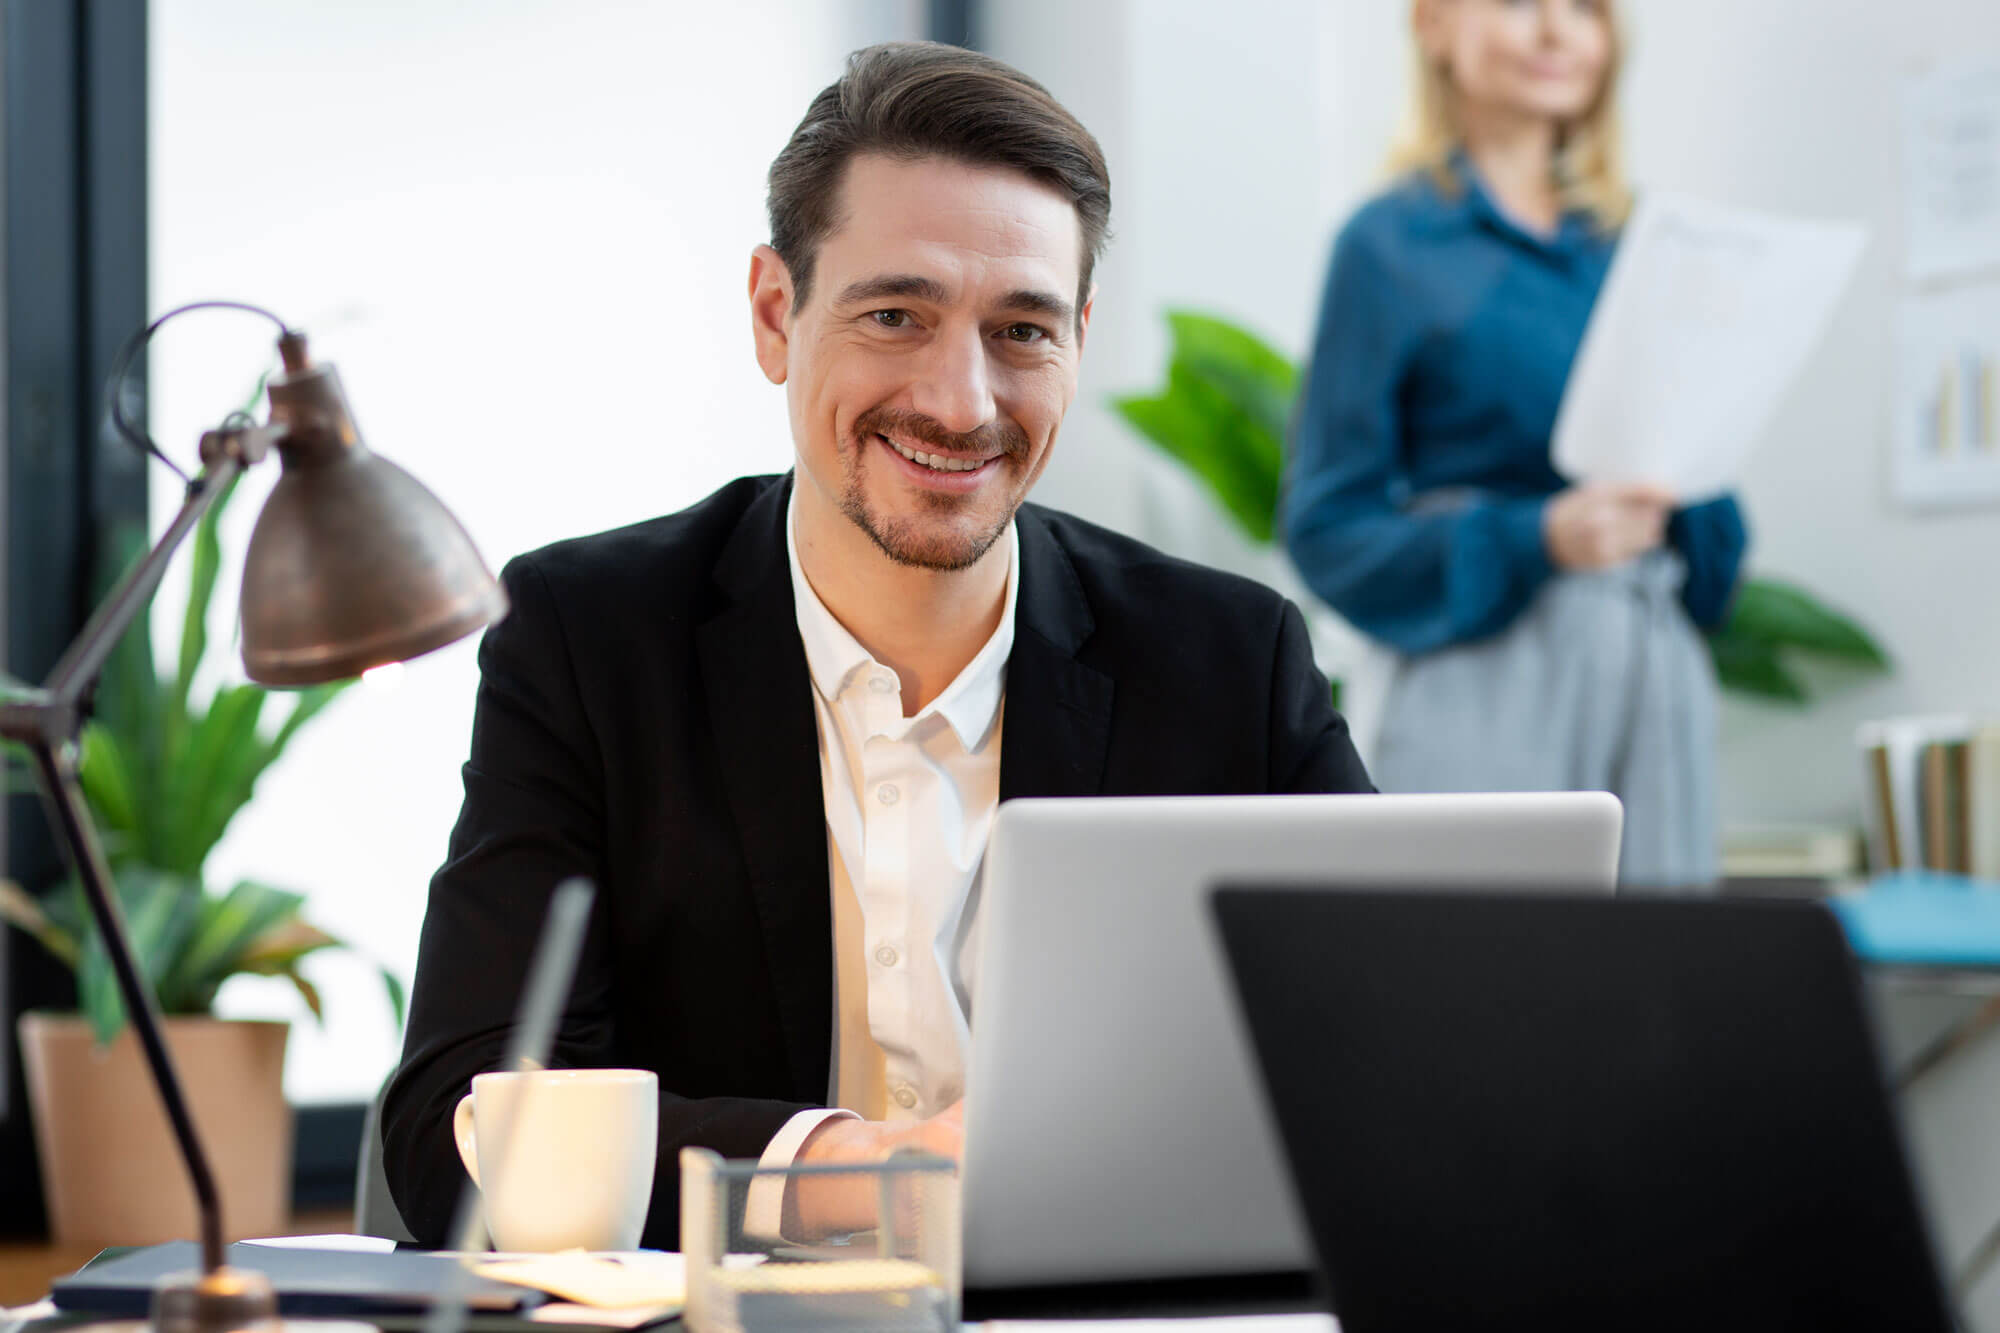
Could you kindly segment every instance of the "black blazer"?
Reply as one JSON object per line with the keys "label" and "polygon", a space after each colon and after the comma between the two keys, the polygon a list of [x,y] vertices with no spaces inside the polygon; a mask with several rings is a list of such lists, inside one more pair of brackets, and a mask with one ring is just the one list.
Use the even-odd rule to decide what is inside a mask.
{"label": "black blazer", "polygon": [[[463,807],[430,893],[402,1062],[383,1103],[385,1166],[393,1198],[420,1243],[442,1245],[464,1173],[452,1140],[452,1110],[474,1074],[497,1066],[552,886],[570,874],[590,875],[601,889],[553,1058],[557,1066],[652,1068],[661,1082],[657,1175],[643,1245],[678,1247],[678,1150],[694,1144],[753,1159],[792,1114],[826,1100],[833,1018],[830,881],[811,682],[796,622],[784,533],[789,477],[739,479],[687,511],[515,558],[502,573],[513,612],[486,633]],[[1180,561],[1085,522],[1029,504],[1018,515],[1021,579],[1006,689],[1000,796],[1370,791],[1295,608],[1263,585]]]}

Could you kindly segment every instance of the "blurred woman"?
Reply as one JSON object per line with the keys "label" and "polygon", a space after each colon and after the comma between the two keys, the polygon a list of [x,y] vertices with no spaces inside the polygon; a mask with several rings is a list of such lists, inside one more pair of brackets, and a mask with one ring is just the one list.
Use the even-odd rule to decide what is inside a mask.
{"label": "blurred woman", "polygon": [[1729,607],[1747,538],[1733,496],[1690,508],[1650,485],[1569,484],[1551,466],[1551,434],[1565,382],[1629,207],[1614,111],[1621,33],[1611,0],[1414,0],[1412,24],[1417,55],[1413,128],[1396,159],[1402,175],[1347,222],[1334,246],[1315,349],[1297,423],[1283,516],[1289,553],[1314,592],[1395,656],[1370,769],[1383,791],[1607,789],[1627,804],[1621,882],[1659,888],[1705,886],[1717,877],[1715,787],[1716,685],[1699,629],[1719,623]]}

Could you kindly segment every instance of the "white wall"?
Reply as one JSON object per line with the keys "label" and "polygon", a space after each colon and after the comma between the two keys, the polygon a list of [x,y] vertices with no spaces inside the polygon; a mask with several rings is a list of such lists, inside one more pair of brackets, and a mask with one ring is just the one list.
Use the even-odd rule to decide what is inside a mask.
{"label": "white wall", "polygon": [[[1863,219],[1872,230],[1871,246],[1830,332],[1778,414],[1742,488],[1754,531],[1752,572],[1799,581],[1855,613],[1899,659],[1894,679],[1838,691],[1804,713],[1731,700],[1724,713],[1723,802],[1729,821],[1858,821],[1859,779],[1851,742],[1857,720],[1905,711],[1972,711],[2000,715],[2000,610],[1991,575],[2000,559],[2000,509],[1918,515],[1896,505],[1887,487],[1893,327],[1903,291],[1899,90],[1906,75],[1930,62],[2000,59],[2000,7],[1987,0],[1911,0],[1892,6],[1857,0],[1637,0],[1630,9],[1635,36],[1624,101],[1635,181],[1775,211]],[[1327,148],[1329,226],[1364,190],[1403,93],[1403,4],[1398,0],[1339,0],[1322,8],[1323,135]]]}
{"label": "white wall", "polygon": [[[781,393],[764,382],[751,359],[743,292],[749,248],[765,237],[762,175],[810,100],[856,44],[919,32],[920,5],[902,0],[739,0],[727,5],[666,5],[630,0],[494,0],[474,6],[352,0],[337,6],[257,0],[156,0],[152,11],[152,307],[221,295],[263,303],[315,336],[316,351],[339,366],[367,441],[429,483],[464,521],[491,564],[548,541],[679,509],[734,475],[788,467],[791,453]],[[394,689],[358,689],[305,732],[211,862],[219,882],[248,875],[310,892],[311,918],[410,979],[426,890],[457,809],[477,673],[471,640],[410,665]],[[175,458],[191,462],[198,433],[234,408],[272,358],[270,332],[248,316],[199,313],[169,327],[152,355],[153,431]],[[368,1097],[393,1063],[398,1042],[380,986],[359,958],[326,956],[308,965],[327,996],[328,1027],[296,1026],[286,1085],[296,1101]],[[248,477],[226,525],[225,589],[213,625],[224,639],[250,523],[277,469]],[[224,989],[224,1012],[297,1016],[301,1006],[282,984],[243,978]],[[177,633],[186,559],[155,634]],[[156,516],[180,498],[165,471],[155,474]]]}

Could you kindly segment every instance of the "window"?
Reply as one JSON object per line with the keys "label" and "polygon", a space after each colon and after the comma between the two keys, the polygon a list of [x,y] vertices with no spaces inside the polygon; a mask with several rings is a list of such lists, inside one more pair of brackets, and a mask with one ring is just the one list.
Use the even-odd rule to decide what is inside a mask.
{"label": "window", "polygon": [[[837,76],[844,53],[864,42],[921,35],[921,6],[850,1],[687,6],[598,0],[419,5],[383,0],[328,6],[273,6],[253,0],[155,0],[152,12],[152,308],[220,296],[265,304],[312,336],[316,356],[338,365],[367,443],[417,475],[461,517],[491,566],[544,543],[677,510],[738,474],[786,469],[792,460],[783,395],[764,381],[751,357],[744,291],[750,247],[765,237],[763,174],[815,91]],[[360,686],[303,733],[210,862],[218,883],[249,876],[309,893],[311,920],[357,946],[358,955],[316,960],[328,1023],[296,1023],[286,1082],[294,1102],[369,1098],[393,1063],[401,1039],[368,959],[411,977],[428,882],[457,811],[477,674],[470,640],[413,663],[389,684]],[[242,403],[273,357],[268,330],[247,316],[203,313],[171,325],[151,355],[152,427],[166,451],[191,466],[198,434]],[[225,523],[225,571],[210,634],[227,637],[250,524],[278,469],[269,464],[247,477]],[[220,1007],[231,1016],[299,1016],[299,1002],[284,984],[241,978],[224,989]],[[175,643],[187,561],[163,593],[155,634]],[[171,479],[155,473],[155,524],[179,501]]]}

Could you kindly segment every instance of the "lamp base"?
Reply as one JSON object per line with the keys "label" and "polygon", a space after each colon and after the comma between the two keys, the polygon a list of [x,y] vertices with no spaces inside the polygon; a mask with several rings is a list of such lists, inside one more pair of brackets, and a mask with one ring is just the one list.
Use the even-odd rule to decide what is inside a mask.
{"label": "lamp base", "polygon": [[149,1320],[158,1333],[277,1333],[278,1315],[275,1290],[267,1276],[253,1270],[233,1268],[225,1265],[209,1272],[173,1274],[161,1280],[154,1292]]}
{"label": "lamp base", "polygon": [[186,1272],[163,1277],[155,1290],[149,1320],[109,1321],[80,1326],[99,1333],[224,1333],[380,1333],[374,1325],[354,1321],[323,1319],[280,1319],[275,1292],[268,1277],[261,1272],[224,1266],[212,1272]]}

